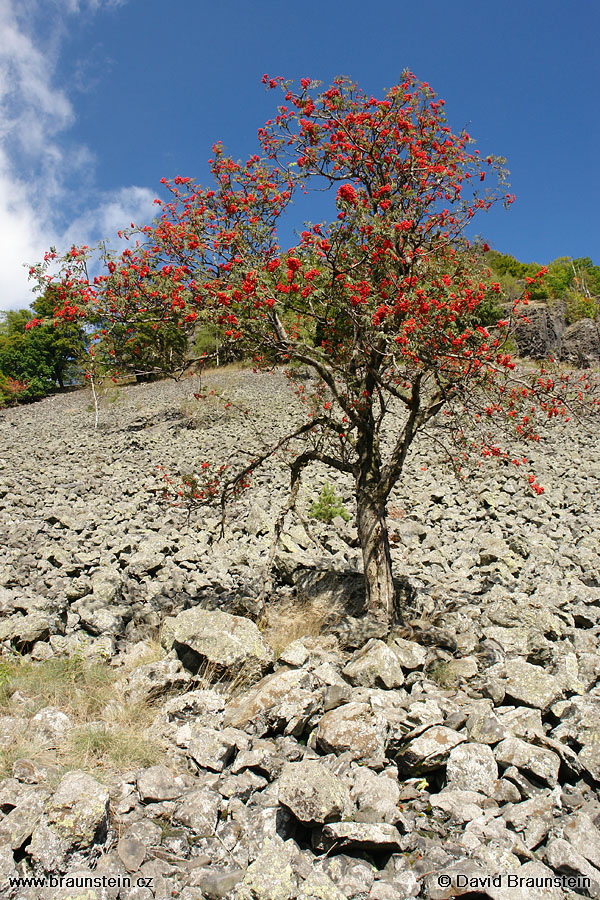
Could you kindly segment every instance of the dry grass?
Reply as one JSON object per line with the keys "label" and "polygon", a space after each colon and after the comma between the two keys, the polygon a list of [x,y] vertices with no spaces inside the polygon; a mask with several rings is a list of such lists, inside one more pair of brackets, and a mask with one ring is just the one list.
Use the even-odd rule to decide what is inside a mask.
{"label": "dry grass", "polygon": [[295,640],[306,637],[314,638],[322,634],[326,626],[331,624],[334,611],[330,602],[320,599],[313,599],[304,597],[277,602],[268,606],[257,624],[267,642],[272,648],[278,658],[285,648]]}
{"label": "dry grass", "polygon": [[[83,769],[99,777],[104,773],[125,768],[155,764],[163,758],[163,748],[149,740],[145,732],[156,715],[156,708],[145,702],[123,702],[115,684],[123,675],[123,669],[113,669],[105,662],[88,661],[78,656],[33,662],[16,658],[0,662],[0,715],[22,715],[11,699],[16,690],[27,699],[26,713],[33,714],[45,707],[52,706],[64,712],[75,726],[55,751],[48,751],[25,737],[0,751],[0,778],[9,777],[16,759],[26,757],[44,764],[50,759],[60,770]],[[150,646],[148,655],[135,661],[134,666],[160,658],[156,647]]]}

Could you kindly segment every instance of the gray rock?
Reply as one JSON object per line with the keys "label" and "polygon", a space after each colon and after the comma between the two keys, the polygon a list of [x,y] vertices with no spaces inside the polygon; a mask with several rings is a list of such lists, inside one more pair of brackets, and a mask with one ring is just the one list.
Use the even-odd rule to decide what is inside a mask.
{"label": "gray rock", "polygon": [[464,824],[480,817],[484,809],[495,808],[497,804],[492,805],[491,801],[482,794],[475,791],[458,789],[448,786],[437,794],[430,796],[429,801],[433,809],[440,809],[449,814],[452,822],[458,824]]}
{"label": "gray rock", "polygon": [[465,743],[454,747],[451,751],[447,761],[446,774],[449,785],[458,789],[475,791],[489,796],[493,795],[498,779],[498,767],[492,751],[487,744]]}
{"label": "gray rock", "polygon": [[48,795],[48,791],[29,791],[24,796],[19,805],[12,809],[0,822],[0,843],[8,845],[13,850],[19,850],[30,837],[42,814]]}
{"label": "gray rock", "polygon": [[292,812],[297,819],[306,824],[316,823],[321,824],[333,820],[340,819],[351,811],[353,806],[348,789],[340,780],[330,773],[322,763],[316,760],[304,760],[285,764],[279,780],[279,802]]}
{"label": "gray rock", "polygon": [[596,867],[600,869],[600,832],[588,814],[580,812],[572,816],[563,826],[563,835],[576,849],[581,855]]}
{"label": "gray rock", "polygon": [[181,778],[176,777],[166,766],[160,764],[141,770],[137,775],[136,783],[140,799],[145,803],[156,801],[172,800],[181,797],[185,789]]}
{"label": "gray rock", "polygon": [[562,335],[560,354],[560,358],[580,367],[586,367],[600,358],[600,330],[597,322],[590,318],[584,318],[568,326]]}
{"label": "gray rock", "polygon": [[510,806],[503,811],[503,817],[514,830],[520,834],[525,845],[529,849],[535,849],[548,835],[561,808],[560,789],[558,786],[550,793]]}
{"label": "gray rock", "polygon": [[469,740],[478,743],[492,745],[498,743],[508,735],[507,730],[501,723],[496,715],[491,710],[487,712],[476,712],[470,715],[466,723],[466,729]]}
{"label": "gray rock", "polygon": [[321,717],[315,735],[316,744],[323,752],[339,754],[348,753],[353,759],[362,761],[375,767],[383,765],[386,744],[387,726],[382,716],[374,713],[370,705],[366,703],[352,702],[331,710]]}
{"label": "gray rock", "polygon": [[556,839],[549,842],[544,852],[544,858],[548,865],[559,874],[577,875],[590,880],[590,884],[586,891],[587,895],[596,898],[600,897],[600,871],[589,863],[575,848],[572,844],[562,839]]}
{"label": "gray rock", "polygon": [[343,670],[344,675],[352,685],[370,687],[382,687],[386,689],[391,689],[401,687],[404,681],[403,671],[397,656],[382,640],[370,639],[361,650],[356,651],[350,661]]}
{"label": "gray rock", "polygon": [[223,723],[261,736],[273,730],[298,736],[302,734],[309,720],[322,706],[322,695],[316,688],[315,680],[311,673],[303,669],[279,671],[262,679],[251,690],[244,693],[228,704]]}
{"label": "gray rock", "polygon": [[503,679],[506,695],[510,699],[529,706],[545,711],[563,695],[563,685],[561,680],[549,674],[539,667],[519,659],[512,659],[501,665],[498,669],[494,667],[488,671],[488,675],[497,674]]}
{"label": "gray rock", "polygon": [[319,851],[328,852],[335,847],[338,851],[345,848],[351,848],[355,850],[361,850],[387,852],[395,852],[401,850],[401,837],[397,827],[388,824],[382,823],[337,822],[326,824],[321,828],[313,831],[312,840],[314,849]]}
{"label": "gray rock", "polygon": [[352,794],[362,821],[381,822],[394,825],[401,821],[401,814],[399,810],[400,790],[397,780],[392,774],[390,770],[377,774],[365,766],[359,766],[352,775]]}
{"label": "gray rock", "polygon": [[392,632],[390,647],[395,654],[400,664],[404,669],[413,670],[422,667],[425,663],[427,652],[425,648],[416,642],[397,636]]}
{"label": "gray rock", "polygon": [[215,833],[221,800],[220,795],[214,791],[207,788],[201,788],[187,794],[176,808],[173,814],[173,820],[184,825],[192,830],[198,837],[210,837]]}
{"label": "gray rock", "polygon": [[108,791],[93,778],[81,771],[72,771],[64,776],[57,790],[46,803],[42,819],[34,829],[29,851],[33,860],[40,863],[47,871],[60,869],[63,865],[66,857],[77,850],[88,848],[94,843],[103,842],[107,835],[109,798]]}
{"label": "gray rock", "polygon": [[297,896],[297,900],[347,900],[349,895],[342,892],[338,886],[323,872],[311,872],[305,880],[301,883]]}
{"label": "gray rock", "polygon": [[117,844],[117,852],[119,857],[128,872],[137,872],[146,857],[146,848],[142,842],[133,838],[122,837]]}
{"label": "gray rock", "polygon": [[589,773],[595,781],[600,782],[600,743],[594,744],[586,744],[578,754],[578,759],[581,764]]}
{"label": "gray rock", "polygon": [[176,649],[184,665],[192,671],[197,671],[203,661],[228,670],[248,666],[263,670],[273,662],[274,656],[273,651],[265,642],[255,623],[248,619],[232,615],[216,610],[211,611],[192,607],[173,618],[167,618],[164,623],[160,641],[166,650]]}
{"label": "gray rock", "polygon": [[9,641],[18,651],[25,650],[38,641],[45,641],[56,627],[54,622],[49,616],[36,612],[32,612],[26,615],[16,613],[0,621],[0,641]]}
{"label": "gray rock", "polygon": [[435,770],[444,765],[452,749],[465,741],[465,737],[455,731],[444,726],[436,725],[410,741],[397,755],[397,761],[400,769],[403,773],[414,775]]}
{"label": "gray rock", "polygon": [[184,669],[179,659],[167,659],[138,666],[123,679],[116,684],[115,688],[124,699],[132,703],[144,702],[151,703],[172,692],[184,690],[191,680],[191,676]]}
{"label": "gray rock", "polygon": [[62,744],[73,727],[71,720],[64,712],[54,707],[44,707],[30,721],[28,729],[28,735],[34,743],[38,743],[46,749],[56,748]]}
{"label": "gray rock", "polygon": [[236,734],[234,729],[228,729],[223,732],[207,726],[194,726],[190,731],[190,737],[184,741],[188,755],[201,767],[216,772],[221,772],[233,757],[237,746]]}
{"label": "gray rock", "polygon": [[288,644],[279,656],[279,661],[288,665],[296,667],[302,667],[308,660],[311,654],[301,639],[297,639]]}
{"label": "gray rock", "polygon": [[510,736],[521,738],[528,741],[532,741],[537,737],[543,737],[545,733],[542,722],[541,713],[538,709],[520,708],[509,710],[505,710],[500,708],[496,710],[496,714],[502,728],[506,730]]}
{"label": "gray rock", "polygon": [[494,753],[496,759],[499,764],[505,766],[514,766],[523,771],[529,773],[552,787],[557,784],[560,761],[559,756],[551,751],[535,747],[517,738],[509,737],[496,746]]}
{"label": "gray rock", "polygon": [[[209,869],[199,871],[194,878],[194,883],[196,887],[201,889],[204,897],[208,900],[225,900],[242,880],[245,873],[241,868],[223,868],[214,866]],[[196,900],[198,894],[195,894],[190,900]]]}
{"label": "gray rock", "polygon": [[271,840],[266,842],[264,847],[260,854],[248,868],[243,879],[234,889],[232,896],[235,900],[289,900],[297,895],[298,879],[294,873],[291,865],[288,851],[279,838],[278,841]]}

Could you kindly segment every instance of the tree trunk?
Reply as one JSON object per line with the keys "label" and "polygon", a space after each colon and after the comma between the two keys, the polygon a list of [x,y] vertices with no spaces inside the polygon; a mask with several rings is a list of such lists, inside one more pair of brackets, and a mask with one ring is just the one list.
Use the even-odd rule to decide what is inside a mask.
{"label": "tree trunk", "polygon": [[395,592],[392,575],[391,559],[385,513],[386,503],[379,504],[361,491],[357,498],[357,517],[358,533],[363,559],[366,593],[366,606],[367,612],[390,619],[393,613],[395,601]]}

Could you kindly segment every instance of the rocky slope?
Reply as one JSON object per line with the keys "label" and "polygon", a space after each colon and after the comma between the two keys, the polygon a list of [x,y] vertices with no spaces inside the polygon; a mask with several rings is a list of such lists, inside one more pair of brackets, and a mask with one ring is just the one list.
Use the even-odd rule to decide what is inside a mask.
{"label": "rocky slope", "polygon": [[[283,536],[266,610],[258,603],[274,520],[285,498],[285,468],[274,460],[231,511],[223,535],[215,510],[186,512],[159,503],[163,479],[157,464],[173,475],[198,471],[203,461],[241,463],[296,415],[284,377],[241,371],[213,375],[214,384],[251,411],[248,418],[198,383],[131,386],[102,409],[97,432],[83,391],[0,414],[0,639],[7,662],[16,654],[44,663],[67,655],[108,661],[124,701],[141,700],[154,710],[146,738],[163,748],[153,765],[109,773],[58,768],[56,762],[74,724],[55,706],[36,710],[32,696],[9,692],[0,722],[0,744],[8,750],[21,733],[46,755],[17,758],[0,788],[0,879],[9,898],[161,898],[251,900],[337,900],[469,897],[515,898],[600,896],[600,651],[600,571],[598,548],[598,441],[569,428],[557,432],[552,452],[536,449],[535,471],[546,492],[537,498],[511,467],[478,472],[463,485],[441,471],[430,448],[417,447],[389,508],[394,564],[403,595],[401,619],[388,634],[361,615],[361,580],[355,530],[341,519],[317,528],[318,545],[295,523]],[[315,468],[304,489],[301,506],[315,499],[328,474]],[[15,877],[63,878],[62,885],[17,886]],[[142,663],[150,642],[159,637],[163,657]],[[336,481],[336,488],[351,511],[350,485]],[[283,624],[276,642],[268,625],[279,616]],[[88,877],[88,887],[69,886]]]}

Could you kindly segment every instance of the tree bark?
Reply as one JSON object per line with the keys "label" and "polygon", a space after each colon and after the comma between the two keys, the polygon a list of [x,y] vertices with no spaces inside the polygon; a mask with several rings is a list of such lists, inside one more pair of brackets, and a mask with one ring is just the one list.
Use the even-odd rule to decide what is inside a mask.
{"label": "tree bark", "polygon": [[358,534],[362,552],[366,592],[366,608],[367,612],[390,620],[393,614],[395,602],[395,592],[392,574],[391,558],[386,521],[386,502],[379,503],[360,490],[357,497],[357,518]]}

